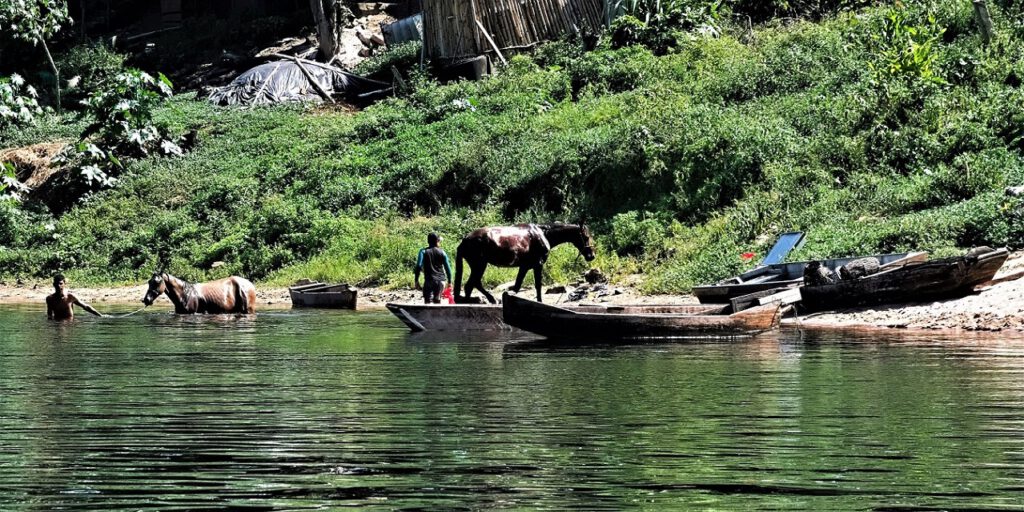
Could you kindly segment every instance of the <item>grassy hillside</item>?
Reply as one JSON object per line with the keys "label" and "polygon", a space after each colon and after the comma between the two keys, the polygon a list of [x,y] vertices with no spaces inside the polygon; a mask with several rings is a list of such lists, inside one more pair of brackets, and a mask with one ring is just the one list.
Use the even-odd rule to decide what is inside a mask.
{"label": "grassy hillside", "polygon": [[[976,244],[1024,246],[1024,206],[1003,189],[1024,183],[1024,42],[1018,10],[993,7],[998,36],[989,46],[981,44],[968,2],[877,7],[826,19],[725,30],[717,37],[687,34],[656,55],[642,45],[583,52],[579,44],[559,41],[514,59],[502,74],[484,81],[441,85],[415,77],[412,91],[357,113],[297,106],[241,110],[214,107],[187,95],[178,97],[157,114],[177,133],[196,131],[198,144],[183,157],[137,160],[117,187],[93,195],[58,219],[32,203],[0,209],[0,275],[44,275],[60,268],[80,281],[138,281],[155,268],[162,254],[171,270],[193,279],[234,273],[281,283],[300,277],[377,284],[406,285],[412,258],[428,230],[443,232],[452,251],[461,235],[477,226],[507,222],[587,219],[600,241],[599,267],[619,275],[642,270],[648,292],[675,292],[743,270],[740,252],[764,253],[781,230],[808,231],[808,242],[795,257],[819,257],[919,249],[945,255]],[[68,134],[73,124],[51,120],[30,131],[0,133],[7,148]],[[586,267],[569,247],[560,249],[549,269],[549,280],[566,281]],[[512,278],[507,272],[491,274],[490,283]]]}

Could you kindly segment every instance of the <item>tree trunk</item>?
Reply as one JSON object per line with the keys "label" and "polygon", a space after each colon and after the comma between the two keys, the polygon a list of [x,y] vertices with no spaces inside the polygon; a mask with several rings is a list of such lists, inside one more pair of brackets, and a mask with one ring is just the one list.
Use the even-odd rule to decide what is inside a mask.
{"label": "tree trunk", "polygon": [[985,0],[973,0],[973,2],[975,17],[979,26],[982,39],[984,44],[989,44],[993,37],[994,33],[993,24]]}
{"label": "tree trunk", "polygon": [[341,36],[343,30],[353,17],[352,13],[342,0],[310,0],[311,7],[317,31],[320,57],[326,62],[341,53]]}
{"label": "tree trunk", "polygon": [[61,96],[61,92],[60,75],[59,70],[56,65],[48,48],[46,41],[42,40],[42,45],[52,69],[55,77],[56,105],[56,110],[58,113],[62,113]]}

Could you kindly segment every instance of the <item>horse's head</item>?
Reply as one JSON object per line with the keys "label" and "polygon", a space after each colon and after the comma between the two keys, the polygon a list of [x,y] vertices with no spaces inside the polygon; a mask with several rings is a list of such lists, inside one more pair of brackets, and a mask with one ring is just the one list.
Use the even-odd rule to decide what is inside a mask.
{"label": "horse's head", "polygon": [[586,261],[591,261],[595,259],[594,242],[590,234],[588,227],[584,224],[580,224],[580,238],[575,244],[577,248]]}
{"label": "horse's head", "polygon": [[165,293],[167,289],[166,278],[166,274],[159,272],[153,274],[151,278],[148,282],[148,289],[142,300],[143,304],[147,306],[151,305],[161,294]]}

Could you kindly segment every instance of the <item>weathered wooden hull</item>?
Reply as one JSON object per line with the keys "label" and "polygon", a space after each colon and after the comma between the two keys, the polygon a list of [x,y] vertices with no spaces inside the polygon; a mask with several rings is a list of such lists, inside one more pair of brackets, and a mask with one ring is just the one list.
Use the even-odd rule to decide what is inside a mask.
{"label": "weathered wooden hull", "polygon": [[[387,303],[386,308],[413,331],[487,331],[512,330],[515,328],[504,321],[502,304],[457,304],[453,305],[437,304]],[[560,305],[561,309],[573,311],[602,313],[610,310],[637,313],[685,314],[712,313],[722,312],[723,307],[719,305],[643,305],[617,306],[586,304]]]}
{"label": "weathered wooden hull", "polygon": [[322,308],[355,309],[357,305],[358,290],[345,284],[335,285],[326,285],[319,282],[300,286],[290,287],[289,291],[293,307],[311,307]]}
{"label": "weathered wooden hull", "polygon": [[512,330],[511,326],[505,324],[502,318],[501,306],[496,304],[431,304],[389,303],[385,307],[414,332],[444,330],[459,331],[474,330],[493,331]]}
{"label": "weathered wooden hull", "polygon": [[[504,321],[514,327],[547,337],[588,341],[610,341],[640,339],[656,339],[753,335],[777,327],[781,317],[780,303],[765,305],[729,315],[720,313],[724,308],[699,310],[699,305],[693,309],[694,313],[647,313],[631,312],[624,308],[620,311],[610,307],[604,312],[573,311],[540,303],[507,294],[502,301]],[[708,312],[716,311],[720,314],[712,314]]]}
{"label": "weathered wooden hull", "polygon": [[998,249],[973,258],[964,256],[928,261],[905,266],[854,280],[819,286],[801,286],[802,307],[808,312],[831,310],[840,308],[906,302],[923,302],[962,296],[971,293],[976,285],[991,280],[1008,257],[1008,250]]}
{"label": "weathered wooden hull", "polygon": [[[712,285],[695,286],[692,291],[701,303],[729,303],[733,298],[774,289],[782,289],[800,286],[803,282],[803,273],[809,261],[795,262],[770,265],[758,268]],[[874,255],[881,265],[898,264],[902,260],[906,262],[919,261],[927,258],[927,253],[893,253],[895,254]],[[856,257],[839,258],[824,260],[823,265],[835,271],[838,267],[867,256],[854,256]]]}

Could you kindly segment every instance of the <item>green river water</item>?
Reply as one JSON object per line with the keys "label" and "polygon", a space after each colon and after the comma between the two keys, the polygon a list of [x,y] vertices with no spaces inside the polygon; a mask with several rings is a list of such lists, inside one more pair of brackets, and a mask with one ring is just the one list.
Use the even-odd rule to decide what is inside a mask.
{"label": "green river water", "polygon": [[354,506],[372,510],[447,509],[584,510],[1024,510],[1024,340],[1003,335],[957,338],[925,335],[813,333],[791,329],[740,341],[586,346],[539,342],[525,334],[412,334],[386,313],[295,311],[263,312],[255,318],[173,316],[155,308],[124,319],[79,318],[71,323],[47,322],[41,308],[0,307],[0,510],[329,510]]}

